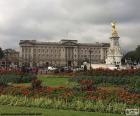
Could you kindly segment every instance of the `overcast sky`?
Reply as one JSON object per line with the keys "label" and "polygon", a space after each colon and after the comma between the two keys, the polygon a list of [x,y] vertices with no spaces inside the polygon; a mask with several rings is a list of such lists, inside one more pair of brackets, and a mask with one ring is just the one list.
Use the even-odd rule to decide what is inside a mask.
{"label": "overcast sky", "polygon": [[62,39],[76,39],[80,42],[94,43],[95,42],[109,42],[109,38],[111,35],[111,27],[110,23],[114,20],[117,21],[117,27],[118,33],[120,37],[120,44],[123,50],[130,50],[135,49],[138,44],[140,44],[140,0],[0,0],[0,45],[3,49],[8,48],[13,48],[17,49],[19,46],[19,41],[26,39],[35,39],[39,41],[58,41]]}

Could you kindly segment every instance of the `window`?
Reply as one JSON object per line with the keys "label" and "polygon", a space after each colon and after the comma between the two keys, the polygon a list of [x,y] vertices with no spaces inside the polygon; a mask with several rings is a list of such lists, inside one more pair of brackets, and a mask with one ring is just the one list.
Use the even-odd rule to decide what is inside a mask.
{"label": "window", "polygon": [[22,51],[24,54],[24,49],[22,47]]}

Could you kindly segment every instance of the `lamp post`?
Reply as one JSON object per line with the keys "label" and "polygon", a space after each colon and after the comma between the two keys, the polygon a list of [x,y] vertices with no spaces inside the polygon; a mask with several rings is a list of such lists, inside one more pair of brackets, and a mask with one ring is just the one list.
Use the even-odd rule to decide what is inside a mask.
{"label": "lamp post", "polygon": [[7,49],[5,52],[5,66],[7,70],[8,64],[8,53],[9,53]]}
{"label": "lamp post", "polygon": [[90,48],[89,52],[90,56],[90,72],[92,67],[91,66],[91,56],[92,50]]}

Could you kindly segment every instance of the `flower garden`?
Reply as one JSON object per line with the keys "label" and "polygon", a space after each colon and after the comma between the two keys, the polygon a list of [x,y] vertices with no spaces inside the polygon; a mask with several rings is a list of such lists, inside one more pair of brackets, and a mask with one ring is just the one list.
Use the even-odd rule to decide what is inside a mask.
{"label": "flower garden", "polygon": [[79,111],[108,113],[117,114],[125,114],[125,109],[130,108],[140,108],[140,69],[119,70],[99,69],[93,70],[89,72],[82,72],[52,73],[44,76],[29,72],[24,72],[20,70],[16,69],[9,70],[1,69],[0,72],[0,105],[4,105],[30,107],[35,107],[45,109],[53,109],[70,110]]}

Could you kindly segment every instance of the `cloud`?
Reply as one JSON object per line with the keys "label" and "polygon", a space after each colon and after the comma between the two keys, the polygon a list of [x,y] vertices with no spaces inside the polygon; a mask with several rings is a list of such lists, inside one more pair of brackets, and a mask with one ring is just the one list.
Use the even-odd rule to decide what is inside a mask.
{"label": "cloud", "polygon": [[34,39],[42,41],[58,41],[65,38],[72,39],[78,39],[79,42],[109,42],[109,38],[111,35],[111,27],[110,23],[113,19],[117,21],[117,27],[120,37],[120,44],[124,50],[130,50],[135,48],[140,43],[139,39],[140,21],[140,16],[138,12],[140,11],[140,1],[136,0],[124,0],[126,1],[118,0],[109,0],[105,1],[101,0],[21,0],[1,0],[0,3],[0,45],[4,48],[10,48],[8,47],[17,48],[18,46],[19,40],[28,39]]}

